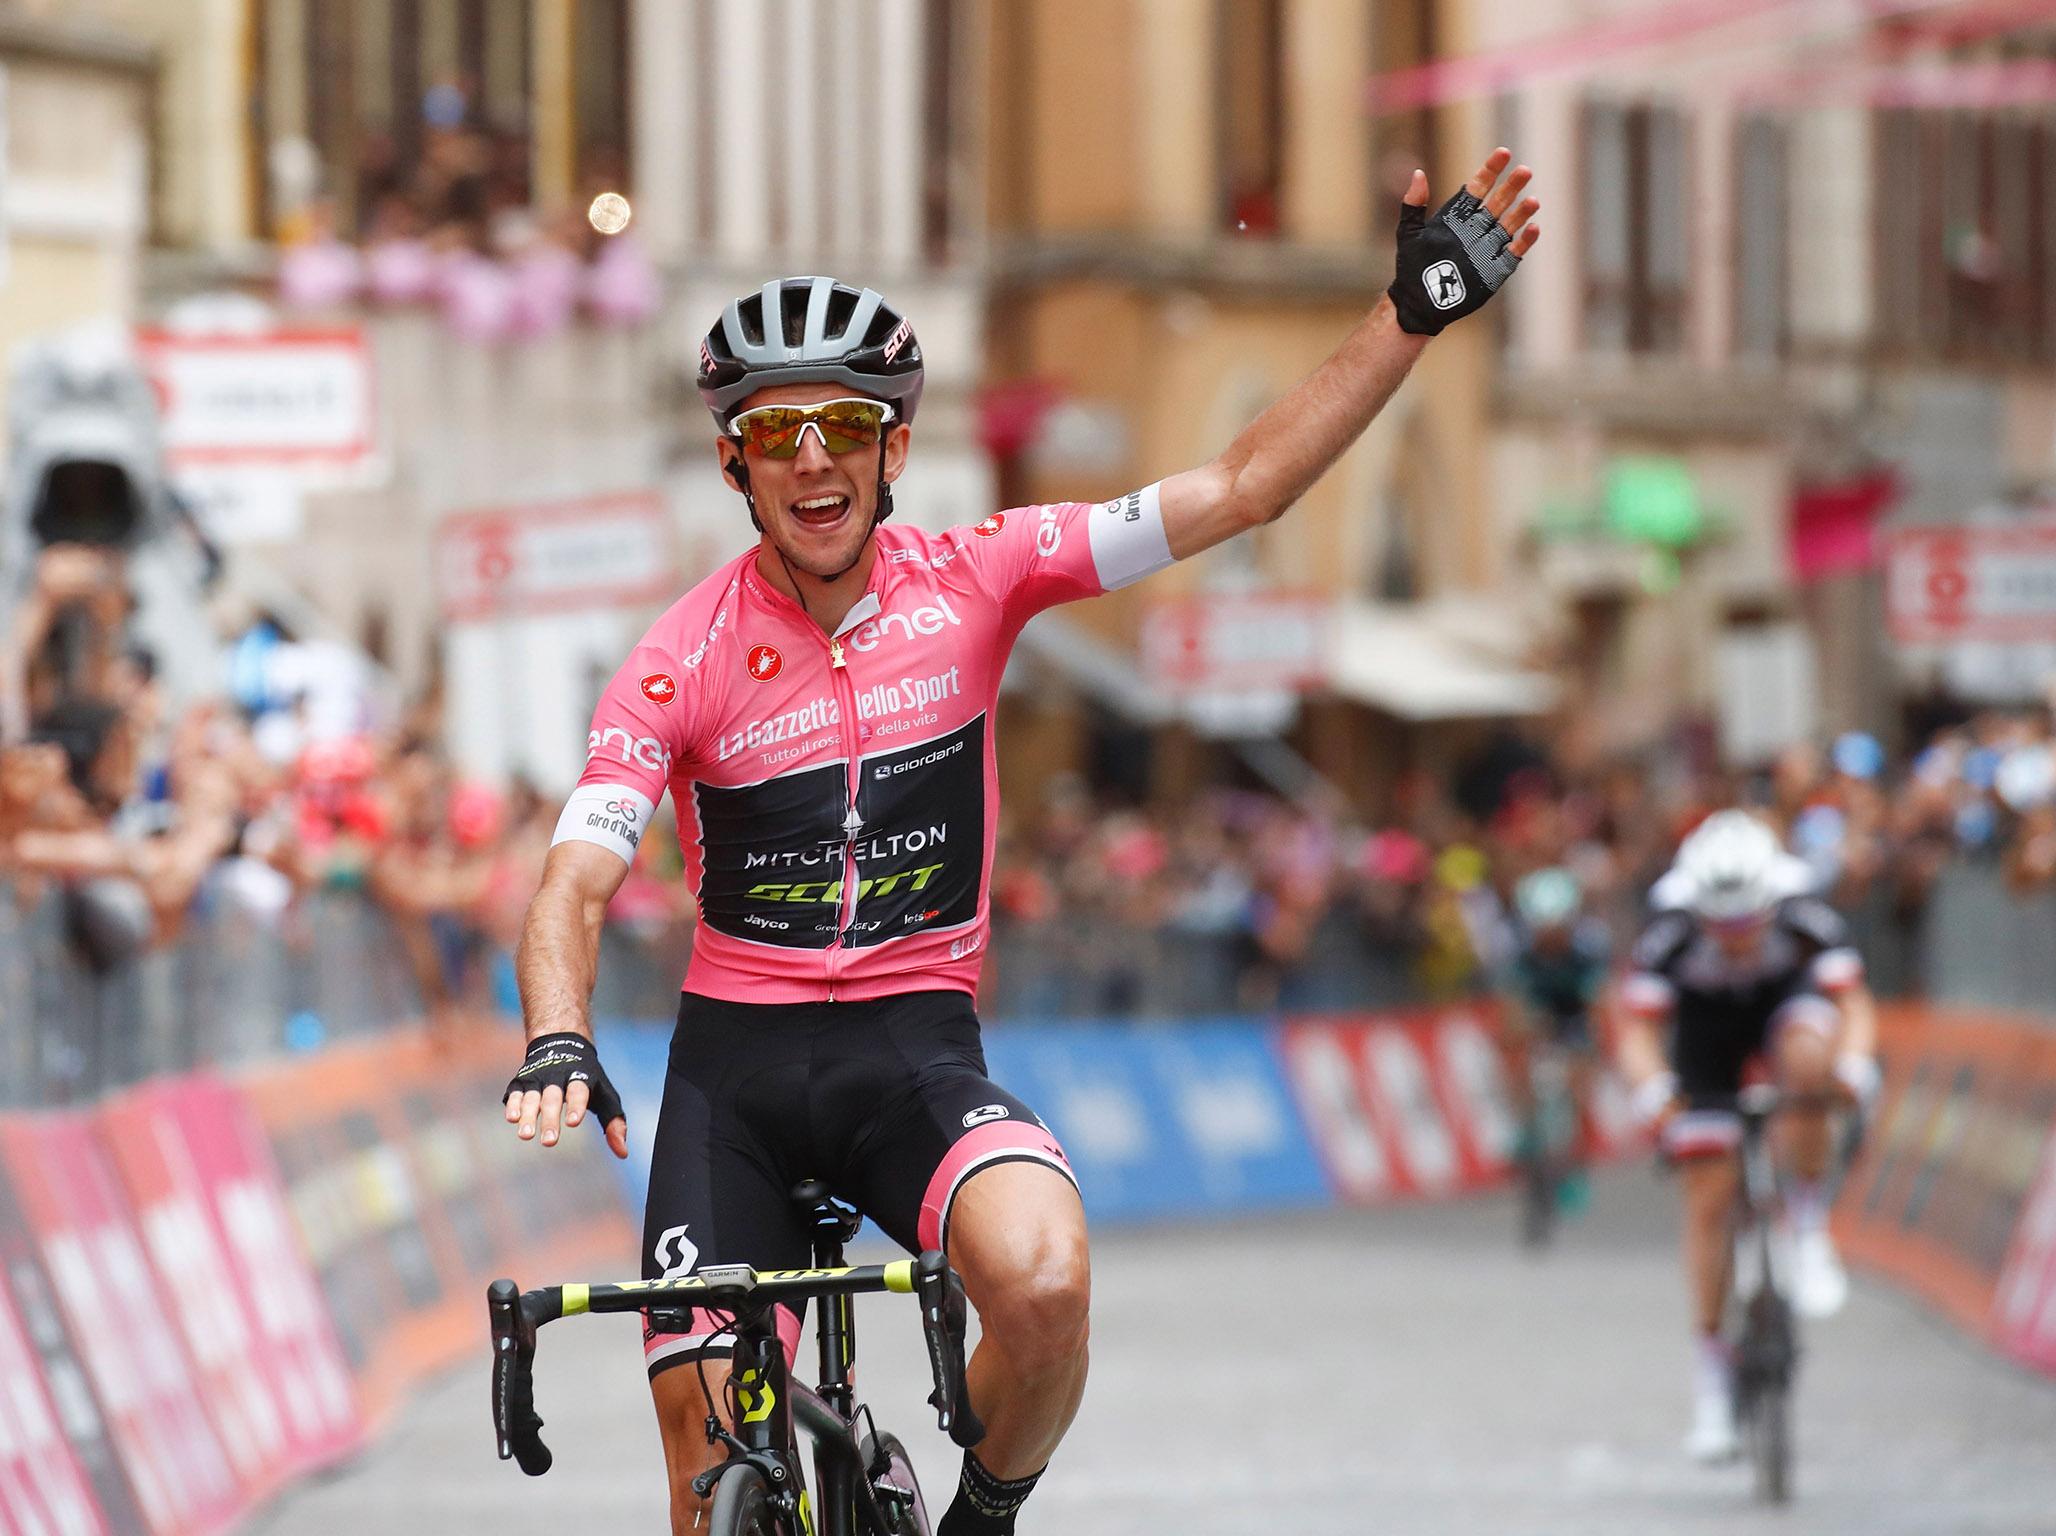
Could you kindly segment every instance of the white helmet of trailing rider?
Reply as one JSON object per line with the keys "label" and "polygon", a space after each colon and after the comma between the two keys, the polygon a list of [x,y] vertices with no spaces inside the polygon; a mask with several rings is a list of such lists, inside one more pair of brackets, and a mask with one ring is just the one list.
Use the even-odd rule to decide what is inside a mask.
{"label": "white helmet of trailing rider", "polygon": [[1782,900],[1803,888],[1803,881],[1795,877],[1795,862],[1783,849],[1775,832],[1766,823],[1745,811],[1729,808],[1712,814],[1683,841],[1674,865],[1673,902],[1708,921],[1719,923],[1741,922],[1765,916]]}

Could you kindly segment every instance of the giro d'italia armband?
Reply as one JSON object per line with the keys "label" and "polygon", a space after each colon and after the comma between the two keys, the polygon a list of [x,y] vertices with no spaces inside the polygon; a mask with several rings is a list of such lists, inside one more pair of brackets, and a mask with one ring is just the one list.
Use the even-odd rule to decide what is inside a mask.
{"label": "giro d'italia armband", "polygon": [[610,850],[633,866],[641,840],[654,815],[655,803],[646,795],[631,786],[604,784],[581,784],[571,791],[552,837],[552,846],[569,841],[585,841]]}

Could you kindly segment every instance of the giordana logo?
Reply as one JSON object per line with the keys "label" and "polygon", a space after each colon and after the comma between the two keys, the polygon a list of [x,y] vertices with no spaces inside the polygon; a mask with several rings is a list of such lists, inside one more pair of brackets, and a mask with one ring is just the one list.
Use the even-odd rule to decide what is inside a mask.
{"label": "giordana logo", "polygon": [[990,538],[998,534],[1005,525],[1006,518],[1004,512],[994,512],[973,527],[973,534],[983,538]]}
{"label": "giordana logo", "polygon": [[1459,270],[1452,260],[1443,260],[1432,265],[1423,273],[1423,282],[1432,303],[1439,309],[1450,309],[1463,302],[1466,296],[1466,289]]}
{"label": "giordana logo", "polygon": [[992,1104],[969,1111],[962,1118],[962,1124],[967,1130],[984,1123],[1009,1117],[1010,1112],[1008,1107],[1002,1104]]}
{"label": "giordana logo", "polygon": [[683,1278],[690,1273],[697,1260],[699,1252],[695,1244],[687,1238],[688,1224],[665,1229],[652,1249],[654,1261],[662,1268],[661,1278],[667,1280]]}
{"label": "giordana logo", "polygon": [[664,673],[653,673],[640,678],[639,688],[644,697],[661,706],[669,704],[676,697],[677,685],[674,679]]}
{"label": "giordana logo", "polygon": [[663,743],[652,737],[632,737],[619,726],[589,732],[589,758],[617,751],[621,763],[639,765],[651,771],[669,774],[672,755]]}
{"label": "giordana logo", "polygon": [[782,654],[774,647],[767,644],[760,644],[752,647],[747,656],[747,666],[749,674],[755,681],[764,682],[776,678],[782,670]]}
{"label": "giordana logo", "polygon": [[1141,490],[1131,492],[1124,498],[1113,499],[1102,504],[1102,509],[1109,514],[1131,523],[1139,520],[1141,516]]}

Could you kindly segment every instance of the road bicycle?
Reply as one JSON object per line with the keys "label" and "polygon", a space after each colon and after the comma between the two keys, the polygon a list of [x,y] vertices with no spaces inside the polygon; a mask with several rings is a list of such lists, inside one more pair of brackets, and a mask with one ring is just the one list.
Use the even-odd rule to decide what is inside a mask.
{"label": "road bicycle", "polygon": [[[816,1180],[797,1185],[792,1199],[811,1215],[814,1268],[760,1272],[745,1264],[707,1265],[688,1278],[608,1284],[564,1284],[522,1292],[511,1279],[496,1279],[487,1290],[493,1346],[493,1413],[500,1457],[533,1476],[548,1472],[554,1458],[539,1436],[532,1375],[538,1332],[542,1325],[582,1313],[644,1313],[659,1332],[686,1332],[693,1307],[727,1316],[735,1342],[727,1390],[729,1431],[708,1390],[707,1438],[727,1451],[726,1460],[695,1479],[695,1492],[712,1499],[707,1536],[928,1536],[931,1526],[911,1462],[899,1438],[878,1429],[869,1408],[855,1401],[853,1386],[856,1342],[853,1296],[880,1291],[917,1297],[935,1386],[929,1398],[942,1428],[960,1448],[978,1445],[985,1433],[969,1402],[964,1376],[967,1309],[962,1284],[939,1251],[880,1265],[847,1267],[842,1253],[863,1219]],[[812,1388],[792,1378],[773,1315],[775,1305],[818,1301],[819,1384]],[[814,1480],[810,1491],[798,1445],[800,1432],[812,1441]]]}
{"label": "road bicycle", "polygon": [[1545,1035],[1528,1041],[1526,1060],[1528,1092],[1515,1150],[1521,1184],[1520,1214],[1522,1242],[1531,1249],[1546,1246],[1583,1170],[1578,1154],[1581,1133],[1579,1105],[1574,1091],[1575,1071],[1572,1051]]}
{"label": "road bicycle", "polygon": [[1789,1405],[1801,1351],[1795,1314],[1781,1282],[1782,1245],[1773,1239],[1781,1199],[1778,1176],[1766,1133],[1771,1119],[1789,1100],[1771,1085],[1751,1085],[1738,1094],[1734,1108],[1742,1123],[1739,1190],[1734,1213],[1735,1256],[1749,1277],[1746,1291],[1738,1284],[1734,1340],[1736,1417],[1754,1472],[1756,1493],[1765,1501],[1781,1505],[1790,1499],[1793,1450]]}

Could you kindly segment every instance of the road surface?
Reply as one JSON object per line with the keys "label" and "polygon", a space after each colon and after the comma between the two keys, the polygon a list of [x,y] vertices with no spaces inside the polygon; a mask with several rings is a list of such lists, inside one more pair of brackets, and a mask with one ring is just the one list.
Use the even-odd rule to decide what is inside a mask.
{"label": "road surface", "polygon": [[[1093,1379],[1078,1423],[1020,1522],[1023,1536],[1242,1535],[1249,1532],[1495,1533],[1499,1536],[1829,1536],[2045,1536],[2056,1529],[2056,1384],[2031,1377],[1967,1342],[1881,1283],[1860,1283],[1845,1314],[1813,1329],[1799,1390],[1797,1505],[1782,1514],[1753,1507],[1745,1468],[1697,1469],[1681,1457],[1687,1356],[1669,1191],[1641,1168],[1602,1178],[1593,1210],[1540,1260],[1516,1252],[1512,1205],[1498,1197],[1433,1208],[1291,1216],[1203,1229],[1103,1231],[1096,1240]],[[424,1391],[374,1447],[329,1480],[292,1492],[252,1524],[258,1536],[328,1536],[344,1529],[497,1536],[513,1531],[661,1532],[666,1529],[658,1439],[640,1376],[636,1328],[585,1318],[546,1333],[537,1393],[558,1468],[534,1481],[493,1457],[483,1357]],[[864,1300],[861,1383],[882,1420],[909,1440],[937,1511],[954,1485],[957,1455],[925,1416],[926,1368],[911,1304],[884,1296]]]}

